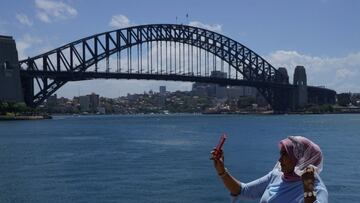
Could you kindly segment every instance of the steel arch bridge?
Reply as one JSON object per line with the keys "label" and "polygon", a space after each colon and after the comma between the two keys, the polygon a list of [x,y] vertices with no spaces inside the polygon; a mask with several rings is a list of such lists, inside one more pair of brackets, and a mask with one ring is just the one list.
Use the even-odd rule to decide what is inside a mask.
{"label": "steel arch bridge", "polygon": [[[90,36],[70,43],[40,55],[19,61],[21,67],[20,71],[25,100],[28,105],[33,106],[39,105],[67,82],[100,78],[163,80],[215,83],[225,85],[236,85],[256,87],[273,108],[280,111],[288,109],[291,102],[291,91],[297,86],[288,84],[287,76],[275,68],[263,58],[247,47],[225,36],[215,32],[200,28],[185,25],[169,24],[150,24],[130,27],[102,33]],[[220,71],[221,76],[213,74]]]}

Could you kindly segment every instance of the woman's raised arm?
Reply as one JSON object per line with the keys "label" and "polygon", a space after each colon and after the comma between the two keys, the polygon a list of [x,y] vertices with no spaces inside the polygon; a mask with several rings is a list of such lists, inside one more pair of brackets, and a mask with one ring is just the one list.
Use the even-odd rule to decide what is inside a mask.
{"label": "woman's raised arm", "polygon": [[221,178],[225,186],[230,192],[231,194],[235,196],[240,194],[241,190],[241,186],[240,181],[239,181],[230,174],[224,166],[224,155],[222,150],[220,158],[216,158],[215,154],[213,153],[216,151],[212,151],[211,154],[211,158],[213,161],[214,162],[214,166],[218,174]]}

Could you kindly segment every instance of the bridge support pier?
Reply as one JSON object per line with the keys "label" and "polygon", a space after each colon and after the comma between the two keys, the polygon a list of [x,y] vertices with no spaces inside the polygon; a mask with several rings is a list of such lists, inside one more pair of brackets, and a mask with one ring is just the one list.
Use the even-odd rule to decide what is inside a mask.
{"label": "bridge support pier", "polygon": [[24,96],[24,102],[25,102],[27,106],[33,107],[37,107],[34,104],[33,100],[34,98],[34,78],[30,77],[22,77],[21,80],[22,87],[22,91]]}
{"label": "bridge support pier", "polygon": [[296,66],[294,73],[294,75],[293,84],[296,85],[294,97],[295,105],[295,109],[303,108],[304,107],[308,104],[307,79],[306,71],[304,67],[302,66]]}
{"label": "bridge support pier", "polygon": [[9,36],[0,36],[0,101],[6,101],[23,102],[24,100],[21,83],[20,74],[20,69],[18,59],[18,54],[16,48],[15,40]]}

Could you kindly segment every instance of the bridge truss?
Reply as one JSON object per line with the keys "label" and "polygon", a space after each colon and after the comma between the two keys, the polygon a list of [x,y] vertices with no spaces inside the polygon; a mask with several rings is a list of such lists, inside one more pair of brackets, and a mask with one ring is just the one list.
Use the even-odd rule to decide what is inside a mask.
{"label": "bridge truss", "polygon": [[[98,78],[166,80],[215,83],[225,85],[239,85],[256,87],[268,102],[274,107],[276,100],[276,92],[287,91],[293,87],[285,82],[285,77],[263,58],[245,46],[221,34],[200,28],[183,25],[165,24],[155,24],[153,25],[141,25],[102,33],[90,36],[70,43],[40,55],[20,61],[22,82],[25,94],[25,99],[28,105],[35,106],[39,105],[58,89],[68,82]],[[286,104],[278,104],[283,106]]]}

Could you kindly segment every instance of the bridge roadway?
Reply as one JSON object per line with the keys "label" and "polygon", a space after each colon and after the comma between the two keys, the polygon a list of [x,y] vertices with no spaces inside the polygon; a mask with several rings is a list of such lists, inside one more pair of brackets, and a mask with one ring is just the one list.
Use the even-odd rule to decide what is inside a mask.
{"label": "bridge roadway", "polygon": [[48,71],[21,70],[20,73],[22,77],[37,77],[52,78],[59,81],[77,81],[97,79],[126,79],[149,80],[176,81],[189,82],[212,83],[221,85],[226,86],[248,86],[260,88],[261,87],[277,88],[284,89],[291,89],[295,86],[291,84],[285,84],[277,83],[262,81],[253,81],[233,79],[212,77],[210,76],[207,77],[203,76],[195,76],[192,74],[185,74],[181,75],[177,74],[159,74],[137,73],[127,73],[105,72],[97,72],[93,71],[81,72],[72,72],[62,71],[58,72]]}

